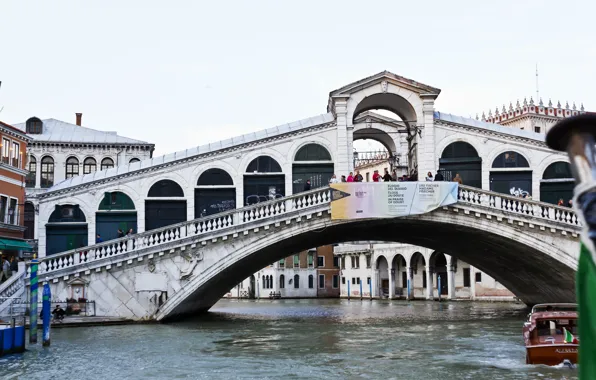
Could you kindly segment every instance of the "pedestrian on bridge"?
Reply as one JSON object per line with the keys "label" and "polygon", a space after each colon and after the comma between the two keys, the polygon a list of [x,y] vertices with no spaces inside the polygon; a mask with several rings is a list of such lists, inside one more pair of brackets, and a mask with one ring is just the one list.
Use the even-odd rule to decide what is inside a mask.
{"label": "pedestrian on bridge", "polygon": [[460,185],[464,185],[463,184],[462,178],[461,178],[459,173],[456,173],[456,175],[453,179],[453,182],[456,182],[460,184]]}
{"label": "pedestrian on bridge", "polygon": [[436,171],[438,172],[436,173],[434,181],[444,181],[444,177],[441,173],[440,171]]}
{"label": "pedestrian on bridge", "polygon": [[311,189],[311,183],[310,179],[307,179],[303,189],[303,191],[310,191]]}

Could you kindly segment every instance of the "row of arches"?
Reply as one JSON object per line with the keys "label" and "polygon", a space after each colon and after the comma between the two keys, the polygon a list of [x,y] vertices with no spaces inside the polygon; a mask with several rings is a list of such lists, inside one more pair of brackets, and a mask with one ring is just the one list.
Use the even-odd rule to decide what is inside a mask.
{"label": "row of arches", "polygon": [[[40,165],[40,188],[48,188],[54,185],[55,169],[55,160],[50,156],[46,155],[41,158]],[[81,174],[81,165],[79,159],[73,156],[69,156],[65,162],[65,179],[71,178]],[[27,177],[26,187],[37,187],[37,178],[38,162],[35,156],[29,155],[28,169],[29,173]],[[92,157],[88,157],[83,160],[82,167],[82,174],[89,174],[97,171],[98,164],[96,159]],[[100,162],[100,170],[105,170],[115,167],[114,160],[108,157],[104,157]],[[129,163],[139,162],[139,158],[132,158]]]}
{"label": "row of arches", "polygon": [[[490,190],[505,194],[517,196],[532,196],[533,182],[533,171],[526,157],[517,151],[511,150],[499,154],[491,163],[489,176]],[[443,151],[439,163],[439,170],[446,180],[450,180],[459,174],[465,185],[482,188],[482,159],[474,147],[466,142],[459,141],[450,144]],[[549,165],[542,174],[540,181],[540,201],[556,204],[561,199],[566,201],[571,199],[573,195],[574,181],[569,163],[562,161],[557,161]]]}

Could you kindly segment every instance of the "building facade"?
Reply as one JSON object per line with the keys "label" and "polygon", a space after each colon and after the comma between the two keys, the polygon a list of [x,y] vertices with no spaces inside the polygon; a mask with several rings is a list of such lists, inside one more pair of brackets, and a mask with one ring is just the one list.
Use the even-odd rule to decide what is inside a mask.
{"label": "building facade", "polygon": [[[48,240],[49,251],[53,253],[83,246],[96,241],[94,236],[88,236],[86,227],[87,223],[98,223],[99,227],[96,231],[105,239],[116,238],[118,228],[125,230],[132,228],[136,231],[136,215],[129,202],[117,194],[105,194],[96,215],[84,215],[79,206],[65,204],[55,209],[51,217],[40,224],[38,216],[39,196],[56,184],[81,175],[112,170],[119,166],[126,166],[152,157],[154,145],[143,141],[120,136],[115,132],[100,131],[82,126],[82,114],[76,113],[76,124],[53,119],[41,119],[34,117],[14,127],[27,134],[31,141],[27,153],[23,158],[29,173],[26,179],[26,201],[24,205],[25,224],[27,225],[26,238],[35,241],[39,238],[39,230],[44,231]],[[130,218],[135,214],[134,221]]]}
{"label": "building facade", "polygon": [[27,174],[26,165],[26,155],[27,145],[31,139],[18,129],[8,124],[0,122],[0,256],[22,256],[24,252],[28,252],[32,248],[24,241],[24,233],[26,229],[24,222],[25,217],[23,207],[25,200],[25,182]]}
{"label": "building facade", "polygon": [[335,254],[340,258],[341,272],[341,297],[353,297],[403,299],[436,299],[440,296],[447,299],[489,300],[514,301],[516,297],[503,286],[485,273],[462,261],[431,249],[398,243],[363,243],[359,244],[345,244],[334,247]]}

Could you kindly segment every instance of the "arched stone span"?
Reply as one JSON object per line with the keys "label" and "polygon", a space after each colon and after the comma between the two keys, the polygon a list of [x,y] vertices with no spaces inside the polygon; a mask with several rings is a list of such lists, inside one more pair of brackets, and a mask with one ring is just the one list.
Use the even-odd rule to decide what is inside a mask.
{"label": "arched stone span", "polygon": [[374,93],[363,97],[355,96],[349,100],[356,104],[352,112],[349,116],[352,121],[360,114],[366,111],[377,109],[381,109],[393,112],[399,116],[409,129],[414,126],[421,117],[422,105],[418,97],[410,97],[409,99],[416,99],[420,104],[415,104],[420,106],[419,116],[414,106],[409,100],[398,94],[387,91],[387,92]]}
{"label": "arched stone span", "polygon": [[161,308],[157,315],[158,319],[170,318],[208,309],[224,294],[238,282],[261,268],[294,252],[305,250],[310,247],[359,240],[368,240],[400,242],[435,249],[460,259],[490,275],[509,289],[523,301],[529,304],[540,302],[570,302],[575,298],[574,278],[577,256],[553,245],[551,240],[538,234],[521,232],[514,223],[500,223],[497,231],[493,220],[476,218],[441,210],[419,216],[403,218],[361,221],[332,221],[321,216],[307,225],[302,223],[293,228],[277,230],[273,228],[254,238],[232,251],[228,251],[226,256],[205,260],[210,263],[202,272],[192,279]]}

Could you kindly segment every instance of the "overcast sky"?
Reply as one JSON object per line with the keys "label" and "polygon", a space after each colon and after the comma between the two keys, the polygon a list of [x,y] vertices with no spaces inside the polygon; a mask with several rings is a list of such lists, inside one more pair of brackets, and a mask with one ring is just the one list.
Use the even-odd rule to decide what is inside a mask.
{"label": "overcast sky", "polygon": [[0,1],[0,109],[0,120],[16,124],[32,116],[75,122],[74,112],[83,112],[83,125],[155,143],[158,155],[325,113],[329,91],[385,69],[443,90],[435,105],[439,111],[469,116],[536,93],[535,66],[538,62],[540,94],[545,100],[583,102],[589,110],[596,110],[596,103],[594,2],[528,1],[346,1],[256,1],[112,1]]}

